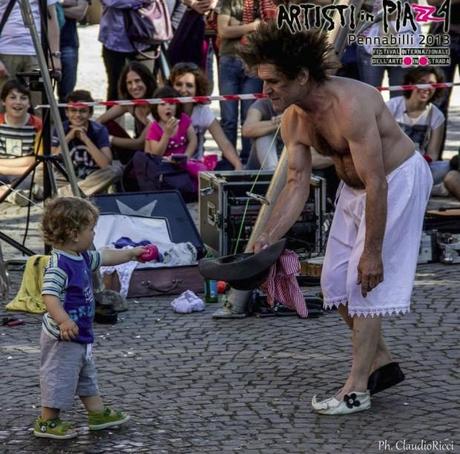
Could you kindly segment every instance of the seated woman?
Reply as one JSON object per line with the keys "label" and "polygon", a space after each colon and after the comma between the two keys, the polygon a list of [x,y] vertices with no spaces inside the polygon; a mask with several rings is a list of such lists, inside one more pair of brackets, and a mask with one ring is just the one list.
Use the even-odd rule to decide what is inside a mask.
{"label": "seated woman", "polygon": [[[97,118],[98,122],[103,124],[108,128],[110,136],[110,141],[114,158],[125,164],[129,162],[137,150],[144,150],[146,132],[151,121],[151,105],[122,106],[114,106]],[[124,69],[121,74],[119,81],[119,94],[121,99],[126,99],[131,100],[152,98],[154,92],[157,87],[155,80],[147,68],[142,64],[138,62],[131,62]],[[134,127],[135,137],[131,138],[128,134],[115,120],[127,113],[131,114],[134,118]]]}
{"label": "seated woman", "polygon": [[[450,162],[438,160],[441,152],[442,141],[445,124],[445,118],[443,114],[433,103],[441,94],[442,90],[433,88],[421,89],[417,88],[410,91],[405,91],[403,96],[392,98],[387,102],[387,106],[402,129],[415,143],[418,151],[422,154],[428,162],[433,176],[434,184],[432,195],[449,195],[449,191],[456,195],[460,193],[460,184],[452,173]],[[440,83],[444,81],[442,72],[436,67],[415,67],[408,71],[404,78],[404,85]]]}
{"label": "seated woman", "polygon": [[[38,151],[38,146],[43,123],[40,118],[30,114],[31,100],[30,91],[17,80],[10,80],[4,84],[0,97],[5,112],[0,114],[0,196],[5,193],[10,183],[25,173],[30,166],[35,162],[35,155]],[[7,201],[22,206],[26,206],[28,202],[28,194],[32,178],[28,177],[19,184],[18,189],[23,187],[24,191],[15,191],[8,196]]]}
{"label": "seated woman", "polygon": [[[203,157],[204,153],[204,135],[208,129],[222,153],[223,158],[217,165],[216,170],[241,170],[243,167],[234,147],[225,134],[223,130],[209,106],[204,104],[187,103],[183,105],[184,112],[189,115],[198,138],[198,145],[193,157],[199,159]],[[193,63],[178,63],[172,68],[169,80],[174,89],[178,91],[182,97],[203,96],[208,95],[208,82],[202,71]]]}
{"label": "seated woman", "polygon": [[[248,111],[247,116],[242,128],[242,135],[252,139],[252,146],[248,161],[245,169],[252,170],[258,169],[275,171],[284,146],[279,129],[282,115],[274,110],[270,99],[259,99],[252,104]],[[319,154],[315,149],[311,148],[313,174],[326,179],[326,190],[328,199],[332,202],[335,198],[335,194],[337,190],[339,182],[332,159]]]}
{"label": "seated woman", "polygon": [[246,168],[250,170],[256,169],[269,170],[275,170],[278,163],[278,159],[284,145],[281,139],[281,135],[279,131],[282,116],[275,112],[270,99],[259,99],[252,104],[249,109],[246,118],[242,127],[242,136],[252,139],[252,145]]}

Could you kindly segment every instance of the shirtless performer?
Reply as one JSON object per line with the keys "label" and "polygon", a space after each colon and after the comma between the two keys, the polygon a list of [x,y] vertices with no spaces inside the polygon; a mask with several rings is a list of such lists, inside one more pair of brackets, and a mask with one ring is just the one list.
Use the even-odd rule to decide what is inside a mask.
{"label": "shirtless performer", "polygon": [[[311,147],[332,158],[339,176],[343,181],[328,241],[321,279],[325,308],[335,307],[352,330],[352,367],[344,386],[334,397],[320,401],[314,395],[311,406],[319,413],[331,415],[352,413],[370,408],[370,395],[402,381],[404,377],[397,363],[393,363],[381,334],[381,318],[386,315],[408,313],[425,211],[432,184],[429,167],[410,139],[402,132],[386,107],[381,95],[375,88],[354,80],[326,75],[331,68],[327,57],[329,50],[326,36],[316,32],[308,31],[292,34],[286,29],[277,30],[276,23],[263,24],[248,37],[249,44],[239,50],[248,67],[257,68],[259,78],[264,81],[264,91],[270,98],[276,111],[284,111],[280,133],[288,151],[288,180],[276,203],[268,223],[254,246],[257,251],[281,238],[298,218],[308,197],[311,168]],[[379,383],[369,379],[371,372],[383,372],[388,365],[397,368],[395,378],[372,375]]]}

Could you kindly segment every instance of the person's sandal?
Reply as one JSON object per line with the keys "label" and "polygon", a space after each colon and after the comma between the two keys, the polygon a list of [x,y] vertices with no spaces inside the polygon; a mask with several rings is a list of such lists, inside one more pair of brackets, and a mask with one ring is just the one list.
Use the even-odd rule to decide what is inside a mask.
{"label": "person's sandal", "polygon": [[33,435],[37,437],[56,439],[69,439],[74,438],[79,434],[73,429],[71,424],[63,421],[58,418],[47,420],[43,420],[40,416],[35,422]]}
{"label": "person's sandal", "polygon": [[367,387],[371,395],[375,394],[398,384],[403,381],[405,378],[404,374],[399,366],[398,362],[391,362],[377,369],[369,376],[368,383]]}
{"label": "person's sandal", "polygon": [[96,430],[100,430],[121,425],[129,420],[130,416],[120,411],[116,411],[109,408],[110,407],[105,407],[104,411],[99,413],[97,412],[88,412],[88,416],[89,430],[95,431]]}
{"label": "person's sandal", "polygon": [[366,410],[370,408],[371,404],[369,391],[364,392],[352,392],[345,395],[341,401],[335,397],[319,401],[316,398],[316,394],[312,399],[312,407],[317,413],[325,415],[344,415]]}

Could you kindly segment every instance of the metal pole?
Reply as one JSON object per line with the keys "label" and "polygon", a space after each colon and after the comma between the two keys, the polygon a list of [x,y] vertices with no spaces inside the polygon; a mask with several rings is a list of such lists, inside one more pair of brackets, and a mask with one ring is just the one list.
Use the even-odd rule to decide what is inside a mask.
{"label": "metal pole", "polygon": [[67,143],[65,139],[65,135],[56,100],[53,92],[51,80],[49,73],[48,67],[41,43],[35,24],[33,15],[28,0],[19,0],[19,2],[25,26],[28,27],[30,32],[37,56],[37,58],[43,80],[43,83],[50,108],[51,115],[54,123],[61,146],[61,152],[64,160],[64,164],[72,191],[73,195],[80,196],[80,192],[70,155]]}
{"label": "metal pole", "polygon": [[[284,148],[278,164],[268,189],[266,197],[270,204],[262,206],[255,224],[250,236],[245,252],[250,252],[255,242],[260,234],[269,218],[276,203],[278,197],[285,185],[287,176],[287,150]],[[231,289],[222,309],[217,310],[213,315],[214,318],[241,318],[247,316],[247,306],[251,292]],[[335,52],[337,56],[341,56],[346,44],[346,36],[349,31],[348,27],[341,27],[336,25],[334,29],[335,33],[329,35],[329,40],[334,46]],[[364,0],[341,0],[337,3],[344,4],[354,4],[358,12]]]}

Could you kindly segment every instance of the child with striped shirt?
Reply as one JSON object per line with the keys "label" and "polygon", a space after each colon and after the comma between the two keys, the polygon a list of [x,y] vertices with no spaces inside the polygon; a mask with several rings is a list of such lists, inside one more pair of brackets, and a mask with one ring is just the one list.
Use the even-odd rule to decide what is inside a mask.
{"label": "child with striped shirt", "polygon": [[[0,114],[0,195],[5,192],[7,187],[17,178],[25,173],[28,168],[35,162],[35,155],[38,151],[42,126],[42,122],[40,118],[29,113],[31,105],[31,92],[17,80],[10,80],[3,86],[0,97],[5,112]],[[28,200],[18,192],[10,193],[7,201],[23,206],[27,205]],[[27,178],[17,187],[26,191],[31,185],[31,179]]]}
{"label": "child with striped shirt", "polygon": [[89,430],[98,430],[120,425],[129,419],[128,415],[105,406],[99,394],[95,367],[92,357],[92,345],[94,341],[93,320],[95,309],[92,281],[92,273],[102,265],[115,265],[137,259],[146,250],[142,247],[119,250],[108,249],[100,251],[88,250],[92,244],[94,236],[94,229],[98,216],[98,210],[88,201],[74,197],[61,197],[52,200],[46,205],[42,222],[42,229],[46,243],[53,246],[49,263],[45,271],[42,293],[47,312],[44,316],[40,342],[41,352],[40,379],[42,408],[40,417],[35,421],[34,436],[57,439],[66,439],[75,437],[77,433],[70,425],[60,419],[60,411],[72,408],[75,394],[79,396],[88,413]]}

